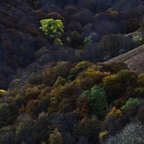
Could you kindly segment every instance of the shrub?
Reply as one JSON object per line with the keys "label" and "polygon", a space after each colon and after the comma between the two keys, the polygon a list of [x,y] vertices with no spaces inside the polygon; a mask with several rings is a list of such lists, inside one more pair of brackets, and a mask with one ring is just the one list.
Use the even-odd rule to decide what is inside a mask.
{"label": "shrub", "polygon": [[123,107],[121,107],[121,110],[128,111],[134,108],[136,108],[132,106],[139,105],[140,101],[138,98],[129,98],[129,99]]}
{"label": "shrub", "polygon": [[40,21],[40,22],[42,26],[42,27],[39,28],[44,31],[45,35],[47,35],[51,38],[52,38],[57,35],[61,35],[61,32],[64,32],[63,28],[64,28],[63,24],[61,20],[55,20],[51,18],[52,19],[44,19]]}
{"label": "shrub", "polygon": [[96,115],[101,116],[104,114],[105,110],[106,109],[108,105],[106,99],[106,94],[104,90],[104,89],[101,88],[97,86],[95,86],[91,88],[91,91],[88,90],[83,92],[79,97],[78,99],[79,101],[82,97],[82,96],[86,95],[88,100],[90,101],[90,107],[91,109]]}

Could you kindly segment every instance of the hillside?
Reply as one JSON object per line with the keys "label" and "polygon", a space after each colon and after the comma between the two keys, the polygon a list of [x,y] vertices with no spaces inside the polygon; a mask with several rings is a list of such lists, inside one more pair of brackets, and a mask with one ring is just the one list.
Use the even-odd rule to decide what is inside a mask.
{"label": "hillside", "polygon": [[118,144],[144,144],[144,54],[144,0],[60,0],[0,0],[0,144]]}
{"label": "hillside", "polygon": [[[133,71],[138,75],[142,73],[144,73],[144,64],[143,66],[144,60],[144,45],[142,45],[138,47],[125,53],[111,59],[107,61],[104,61],[105,64],[108,64],[113,61],[120,61],[125,63],[126,64],[127,64],[129,70]],[[137,36],[138,33],[139,35],[138,31],[136,32],[134,32],[129,35],[132,35]]]}

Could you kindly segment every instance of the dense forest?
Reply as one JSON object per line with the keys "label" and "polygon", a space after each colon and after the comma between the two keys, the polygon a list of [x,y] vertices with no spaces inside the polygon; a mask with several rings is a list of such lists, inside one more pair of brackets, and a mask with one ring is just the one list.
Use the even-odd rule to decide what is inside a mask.
{"label": "dense forest", "polygon": [[144,71],[136,72],[130,70],[124,61],[112,61],[106,64],[106,61],[135,49],[141,45],[143,49],[144,37],[144,0],[51,0],[0,0],[0,144],[144,144]]}

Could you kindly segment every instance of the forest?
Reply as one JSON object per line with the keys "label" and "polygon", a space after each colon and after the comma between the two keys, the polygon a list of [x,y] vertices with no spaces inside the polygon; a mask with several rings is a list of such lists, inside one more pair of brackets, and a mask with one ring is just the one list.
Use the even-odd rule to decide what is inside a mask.
{"label": "forest", "polygon": [[[132,70],[129,65],[136,62],[126,63],[124,59],[128,59],[128,53],[139,48],[144,49],[144,0],[46,0],[0,0],[0,144],[144,144],[144,71]],[[115,61],[110,60],[119,56],[123,56],[123,60]],[[144,67],[142,62],[139,67]]]}

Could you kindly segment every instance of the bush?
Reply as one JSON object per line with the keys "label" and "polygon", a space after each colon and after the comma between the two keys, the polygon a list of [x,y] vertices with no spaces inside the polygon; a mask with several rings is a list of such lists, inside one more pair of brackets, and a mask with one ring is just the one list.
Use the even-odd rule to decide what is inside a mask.
{"label": "bush", "polygon": [[82,97],[82,96],[86,95],[88,100],[90,101],[90,107],[91,109],[94,113],[95,114],[99,116],[102,116],[104,114],[105,110],[106,109],[108,105],[106,99],[106,94],[104,90],[104,89],[101,88],[97,86],[95,86],[91,88],[91,91],[88,90],[83,92],[79,97],[78,99],[79,101]]}

